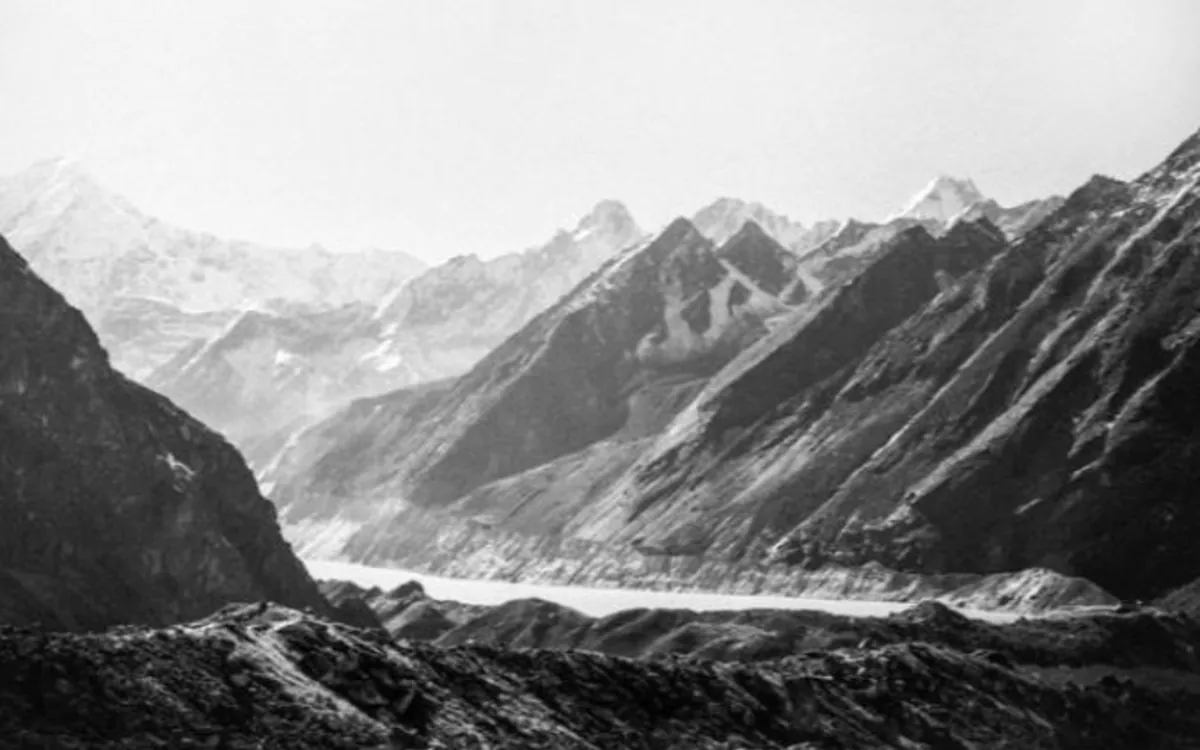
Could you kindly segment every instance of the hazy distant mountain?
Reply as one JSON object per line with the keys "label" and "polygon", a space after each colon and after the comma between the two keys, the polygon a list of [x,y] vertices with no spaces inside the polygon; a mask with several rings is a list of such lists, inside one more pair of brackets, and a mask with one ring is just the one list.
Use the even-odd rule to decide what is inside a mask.
{"label": "hazy distant mountain", "polygon": [[960,179],[945,175],[939,175],[909,201],[907,205],[897,214],[889,218],[907,218],[921,220],[927,219],[945,224],[973,205],[986,199],[971,179]]}
{"label": "hazy distant mountain", "polygon": [[196,342],[154,372],[146,381],[231,436],[247,453],[255,467],[261,468],[295,428],[356,398],[463,373],[540,312],[549,307],[620,249],[639,240],[643,235],[624,205],[604,200],[580,219],[571,230],[561,230],[539,247],[485,261],[475,256],[460,256],[394,288],[377,304],[350,304],[337,309],[294,313],[246,312],[206,342]]}
{"label": "hazy distant mountain", "polygon": [[814,247],[832,235],[839,223],[834,220],[818,221],[810,227],[771,210],[760,203],[744,201],[736,198],[722,197],[696,212],[691,220],[699,232],[717,244],[723,244],[744,226],[746,222],[752,221],[783,246],[797,253],[801,253]]}
{"label": "hazy distant mountain", "polygon": [[902,210],[892,216],[887,220],[906,219],[922,222],[932,222],[945,227],[960,219],[970,220],[985,216],[1011,238],[1024,232],[1061,205],[1064,200],[1060,195],[1028,201],[1013,207],[1003,207],[993,199],[986,197],[971,179],[962,179],[940,174],[911,199]]}
{"label": "hazy distant mountain", "polygon": [[[21,249],[33,269],[49,281],[96,323],[97,331],[119,369],[139,378],[192,338],[207,338],[228,322],[230,312],[285,301],[324,309],[354,301],[376,301],[396,284],[426,268],[422,262],[403,253],[377,250],[337,254],[316,246],[303,249],[273,248],[176,227],[144,214],[124,198],[102,187],[76,164],[61,159],[39,162],[19,174],[0,180],[0,232]],[[131,305],[146,315],[137,332],[124,325]]]}

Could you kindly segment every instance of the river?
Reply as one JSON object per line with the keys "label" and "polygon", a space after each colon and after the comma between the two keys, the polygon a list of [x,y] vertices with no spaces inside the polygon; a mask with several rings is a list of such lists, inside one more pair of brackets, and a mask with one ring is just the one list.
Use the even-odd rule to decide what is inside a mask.
{"label": "river", "polygon": [[[306,560],[305,563],[313,578],[347,580],[365,588],[376,587],[387,590],[410,580],[419,581],[430,597],[473,604],[493,605],[516,599],[537,598],[569,607],[590,616],[600,617],[624,610],[639,608],[686,609],[698,611],[764,609],[817,610],[849,616],[885,616],[912,606],[912,602],[877,601],[844,599],[834,600],[769,595],[759,596],[552,585],[485,580],[448,578],[399,569],[381,568],[341,562]],[[1019,618],[1018,614],[977,611],[959,609],[967,616],[992,622],[1008,622]]]}

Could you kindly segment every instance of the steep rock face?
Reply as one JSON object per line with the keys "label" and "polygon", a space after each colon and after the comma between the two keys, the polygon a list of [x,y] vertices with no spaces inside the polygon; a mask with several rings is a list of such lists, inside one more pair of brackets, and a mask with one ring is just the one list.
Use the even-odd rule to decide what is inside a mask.
{"label": "steep rock face", "polygon": [[[1194,301],[1200,296],[1197,233],[1200,138],[1192,137],[1162,165],[1131,184],[1096,177],[1009,249],[958,285],[946,285],[917,313],[858,352],[844,340],[831,350],[800,345],[819,331],[819,318],[804,322],[791,336],[771,337],[728,368],[654,452],[641,461],[622,491],[638,515],[641,539],[667,549],[687,530],[704,541],[692,554],[754,558],[762,554],[789,564],[881,562],[907,571],[984,573],[1038,566],[1088,578],[1121,596],[1150,597],[1200,574],[1194,544],[1200,508],[1187,500],[1196,481],[1197,420],[1194,387],[1200,318]],[[692,502],[707,503],[698,525],[683,511]]]}
{"label": "steep rock face", "polygon": [[[608,473],[630,459],[625,447],[592,449],[601,442],[655,433],[694,391],[696,380],[705,378],[765,330],[764,321],[789,309],[787,300],[807,298],[790,253],[750,223],[718,250],[686,220],[678,219],[650,244],[627,250],[503,344],[454,385],[417,394],[400,393],[357,404],[302,437],[292,449],[312,456],[314,444],[321,445],[310,468],[284,478],[274,492],[289,519],[300,519],[308,498],[397,497],[424,506],[445,506],[488,484],[535,469],[558,476],[543,475],[541,483],[555,484],[562,475],[554,461],[586,461],[591,457]],[[382,534],[384,524],[372,524]]]}
{"label": "steep rock face", "polygon": [[394,389],[462,374],[542,310],[550,306],[616,252],[641,238],[641,231],[622,204],[605,200],[580,219],[572,231],[561,231],[540,247],[486,261],[473,256],[461,256],[398,286],[376,304],[355,303],[332,309],[248,313],[206,342],[181,351],[149,377],[147,383],[230,436],[247,455],[256,470],[263,471],[294,432],[357,398],[373,397]]}
{"label": "steep rock face", "polygon": [[[602,444],[473,491],[452,510],[476,523],[456,526],[455,514],[426,517],[405,510],[390,522],[343,539],[342,551],[358,559],[428,561],[430,569],[636,585],[642,580],[773,590],[790,580],[819,582],[847,566],[886,566],[861,572],[863,592],[903,571],[927,576],[992,574],[1037,567],[1087,579],[1123,598],[1153,598],[1200,575],[1194,544],[1200,513],[1195,503],[1197,428],[1195,389],[1200,330],[1200,243],[1200,137],[1192,137],[1158,167],[1131,183],[1095,177],[1011,245],[988,220],[958,221],[940,237],[913,226],[884,243],[861,272],[771,325],[772,330],[710,376],[694,382],[680,407],[614,465],[611,448]],[[556,496],[540,485],[572,487]]]}
{"label": "steep rock face", "polygon": [[[987,220],[959,223],[939,239],[917,226],[896,236],[859,275],[823,298],[815,308],[799,312],[724,368],[607,496],[603,504],[626,508],[625,516],[610,515],[606,523],[582,531],[593,538],[620,539],[648,551],[671,554],[686,553],[737,559],[757,556],[760,545],[797,509],[788,492],[803,455],[813,447],[797,440],[805,434],[799,428],[833,395],[831,386],[896,327],[935,298],[957,278],[981,266],[1005,247],[1004,238]],[[837,450],[830,448],[828,460],[818,464],[836,486],[837,466],[855,461],[853,452],[845,446]],[[821,485],[810,476],[794,485],[819,494]],[[811,394],[813,404],[807,407],[802,400]]]}
{"label": "steep rock face", "polygon": [[853,278],[871,263],[889,242],[903,231],[919,226],[931,233],[937,233],[941,227],[937,221],[901,217],[879,224],[850,219],[841,223],[837,229],[828,239],[800,256],[800,265],[805,272],[823,286],[834,287]]}
{"label": "steep rock face", "polygon": [[[276,495],[305,555],[348,554],[355,558],[434,567],[475,559],[486,550],[531,562],[558,557],[569,567],[590,559],[593,569],[578,571],[583,578],[606,575],[608,545],[615,557],[643,554],[696,554],[710,548],[714,529],[726,534],[725,547],[736,543],[739,527],[730,518],[747,514],[736,502],[720,509],[722,493],[679,492],[689,472],[730,459],[719,450],[707,458],[678,454],[671,472],[656,471],[661,480],[644,482],[646,457],[661,455],[678,435],[688,435],[690,404],[700,391],[720,393],[754,364],[753,352],[771,352],[797,330],[810,331],[774,360],[780,369],[756,381],[754,374],[728,390],[729,413],[750,408],[738,400],[762,399],[762,408],[783,397],[780,391],[820,380],[862,353],[885,332],[938,293],[947,280],[983,262],[1005,244],[1000,232],[985,221],[961,224],[939,239],[916,227],[893,241],[859,279],[817,298],[797,291],[803,284],[790,254],[751,224],[716,253],[684,222],[678,222],[639,254],[617,261],[577,293],[598,303],[583,306],[573,297],[519,334],[451,390],[449,395],[398,395],[395,407],[363,402],[298,441],[290,451],[305,458],[281,467]],[[350,501],[373,496],[423,498],[384,477],[421,476],[409,489],[450,475],[448,465],[501,469],[441,491],[435,516],[396,501],[378,503],[373,521],[322,528],[309,523],[327,507],[344,517]],[[684,316],[688,309],[718,311],[741,299],[740,287],[756,289],[750,327],[721,322],[710,349],[658,344],[663,339],[683,342],[717,318]],[[521,436],[539,413],[555,419],[597,406],[607,422],[590,417],[566,424],[541,443]],[[664,534],[655,533],[640,516],[660,496],[672,496],[672,527]],[[509,400],[509,422],[481,430],[482,403],[498,394]],[[678,284],[662,273],[676,267],[703,283],[688,295],[671,291]],[[533,356],[525,382],[488,381]],[[496,453],[471,455],[478,446],[502,446],[528,462],[502,464]],[[454,443],[444,429],[456,419],[470,435]],[[693,352],[678,365],[652,356],[675,350]],[[608,321],[641,314],[643,318],[615,331]],[[721,346],[729,331],[750,333],[734,339],[736,346]],[[588,395],[589,378],[610,401]],[[450,456],[438,467],[435,449],[447,446]],[[671,297],[703,300],[703,306],[670,302]],[[728,365],[727,360],[756,340],[751,349]],[[630,348],[643,368],[628,365]],[[564,326],[584,316],[589,325]],[[772,297],[762,287],[780,290]]]}
{"label": "steep rock face", "polygon": [[[102,342],[114,352],[114,361],[129,375],[141,378],[173,353],[167,345],[174,336],[168,322],[163,341],[147,346],[144,340],[130,342],[120,327],[121,308],[146,299],[173,309],[168,318],[257,307],[279,299],[315,307],[336,306],[357,300],[376,301],[400,282],[424,270],[424,263],[403,253],[375,250],[337,254],[316,246],[299,250],[267,247],[176,227],[140,212],[131,202],[101,186],[78,165],[61,159],[39,162],[19,174],[0,180],[0,232],[21,250],[33,269],[94,321]],[[199,324],[194,337],[208,336],[216,331]],[[117,330],[109,330],[110,316],[116,316]]]}
{"label": "steep rock face", "polygon": [[260,494],[246,465],[230,444],[163,398],[116,373],[83,315],[35,275],[21,256],[0,238],[0,513],[0,621],[70,629],[89,629],[122,622],[161,624],[205,615],[226,602],[264,598],[325,611],[327,604],[280,534],[273,507]]}

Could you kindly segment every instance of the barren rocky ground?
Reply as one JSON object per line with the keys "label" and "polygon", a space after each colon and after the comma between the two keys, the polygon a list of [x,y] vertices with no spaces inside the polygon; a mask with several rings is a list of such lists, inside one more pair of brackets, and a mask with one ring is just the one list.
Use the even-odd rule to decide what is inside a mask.
{"label": "barren rocky ground", "polygon": [[160,630],[130,627],[83,635],[4,628],[0,635],[0,747],[119,748],[194,747],[225,748],[740,748],[1109,748],[1200,747],[1200,695],[1179,687],[1154,687],[1111,676],[1092,682],[1043,678],[1012,663],[1002,652],[962,651],[942,643],[906,642],[802,653],[766,662],[736,663],[676,656],[637,660],[586,651],[503,650],[481,645],[446,648],[391,638],[378,629],[357,629],[265,603],[231,606],[204,620]]}

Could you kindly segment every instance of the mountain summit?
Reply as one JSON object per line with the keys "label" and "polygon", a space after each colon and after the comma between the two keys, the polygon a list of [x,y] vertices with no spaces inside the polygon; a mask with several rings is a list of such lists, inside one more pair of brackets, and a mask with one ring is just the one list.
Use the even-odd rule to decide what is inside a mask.
{"label": "mountain summit", "polygon": [[971,179],[961,179],[946,175],[940,175],[932,180],[927,186],[914,196],[902,211],[890,218],[904,218],[933,220],[942,223],[947,223],[975,204],[987,200]]}

